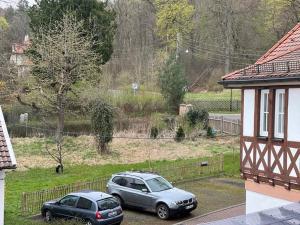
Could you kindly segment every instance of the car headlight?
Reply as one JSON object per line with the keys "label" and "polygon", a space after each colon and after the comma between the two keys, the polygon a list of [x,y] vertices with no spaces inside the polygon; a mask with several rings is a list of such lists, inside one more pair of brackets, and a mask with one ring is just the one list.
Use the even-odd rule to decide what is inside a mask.
{"label": "car headlight", "polygon": [[176,202],[171,202],[170,204],[170,208],[177,208],[178,206]]}
{"label": "car headlight", "polygon": [[177,206],[178,205],[182,205],[183,203],[183,201],[176,201]]}

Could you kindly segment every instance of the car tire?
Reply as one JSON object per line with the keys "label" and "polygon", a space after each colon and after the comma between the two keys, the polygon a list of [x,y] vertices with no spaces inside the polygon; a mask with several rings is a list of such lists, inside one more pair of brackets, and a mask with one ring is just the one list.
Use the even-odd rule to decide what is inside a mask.
{"label": "car tire", "polygon": [[113,195],[117,200],[122,208],[124,208],[124,202],[122,198],[118,195]]}
{"label": "car tire", "polygon": [[84,225],[93,225],[93,223],[89,220],[85,220]]}
{"label": "car tire", "polygon": [[165,204],[159,204],[157,207],[157,211],[156,209],[157,215],[158,217],[163,220],[167,220],[168,219],[170,215],[170,211],[168,206]]}
{"label": "car tire", "polygon": [[45,213],[45,217],[44,218],[45,222],[51,222],[53,220],[53,216],[51,212],[52,211],[46,210]]}

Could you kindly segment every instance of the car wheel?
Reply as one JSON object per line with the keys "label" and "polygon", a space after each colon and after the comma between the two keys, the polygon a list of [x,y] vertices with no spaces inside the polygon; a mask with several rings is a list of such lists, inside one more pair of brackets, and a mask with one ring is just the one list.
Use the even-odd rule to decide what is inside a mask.
{"label": "car wheel", "polygon": [[84,224],[87,225],[93,225],[93,224],[90,220],[86,220]]}
{"label": "car wheel", "polygon": [[48,222],[52,221],[53,217],[51,211],[47,210],[45,213],[45,218],[44,218],[46,222]]}
{"label": "car wheel", "polygon": [[119,196],[118,195],[114,195],[114,196],[119,203],[122,208],[124,207],[124,203],[123,199]]}
{"label": "car wheel", "polygon": [[164,220],[168,219],[170,214],[168,206],[165,204],[159,204],[157,208],[157,214],[159,218]]}

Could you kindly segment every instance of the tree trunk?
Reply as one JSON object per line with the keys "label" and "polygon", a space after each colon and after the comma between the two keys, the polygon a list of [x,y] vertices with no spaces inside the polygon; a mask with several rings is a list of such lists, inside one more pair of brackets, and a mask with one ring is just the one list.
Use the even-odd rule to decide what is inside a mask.
{"label": "tree trunk", "polygon": [[58,118],[57,125],[56,140],[58,161],[60,168],[60,172],[63,173],[63,163],[62,148],[63,138],[64,120],[64,106],[65,108],[64,98],[63,94],[58,94],[57,98],[58,106]]}

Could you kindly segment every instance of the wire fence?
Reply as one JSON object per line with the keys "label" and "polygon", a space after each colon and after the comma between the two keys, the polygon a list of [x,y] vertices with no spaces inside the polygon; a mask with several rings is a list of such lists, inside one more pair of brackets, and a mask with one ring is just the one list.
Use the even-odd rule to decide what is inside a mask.
{"label": "wire fence", "polygon": [[[224,154],[219,154],[212,157],[206,158],[200,158],[187,161],[174,161],[173,163],[164,165],[156,166],[152,167],[150,163],[148,168],[142,171],[151,171],[159,174],[175,184],[183,182],[192,182],[201,178],[209,176],[218,175],[224,171]],[[21,202],[21,211],[23,216],[27,216],[34,215],[40,213],[41,207],[44,202],[62,197],[67,194],[73,192],[84,190],[92,190],[106,192],[106,186],[107,182],[111,176],[106,176],[101,178],[89,181],[80,182],[66,185],[58,186],[54,188],[50,189],[33,192],[28,192],[22,193]]]}
{"label": "wire fence", "polygon": [[205,109],[211,112],[218,112],[222,111],[223,112],[240,112],[241,108],[241,101],[239,100],[229,99],[227,100],[191,100],[186,103],[188,103],[193,105],[202,109]]}

